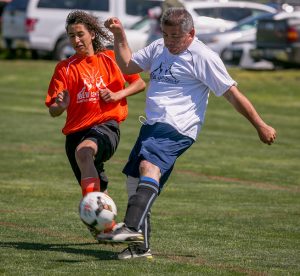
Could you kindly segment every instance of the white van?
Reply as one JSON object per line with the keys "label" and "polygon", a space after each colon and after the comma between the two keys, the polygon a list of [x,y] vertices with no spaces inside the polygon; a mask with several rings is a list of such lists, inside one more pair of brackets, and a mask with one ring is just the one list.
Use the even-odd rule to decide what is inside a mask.
{"label": "white van", "polygon": [[41,52],[49,52],[53,58],[60,60],[68,56],[73,53],[73,49],[69,45],[65,30],[65,21],[68,14],[71,10],[84,10],[93,14],[103,20],[113,16],[119,17],[124,23],[125,27],[128,27],[140,19],[147,14],[148,9],[161,4],[161,0],[68,0],[14,0],[5,7],[2,18],[2,36],[4,46],[11,51],[20,48],[28,49],[32,51],[33,57],[37,57]]}

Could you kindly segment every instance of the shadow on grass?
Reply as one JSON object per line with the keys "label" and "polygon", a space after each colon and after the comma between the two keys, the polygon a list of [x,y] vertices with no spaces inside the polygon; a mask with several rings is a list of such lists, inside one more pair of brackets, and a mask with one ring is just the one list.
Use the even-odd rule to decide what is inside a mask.
{"label": "shadow on grass", "polygon": [[[96,250],[90,249],[83,249],[72,247],[75,246],[90,246],[92,243],[62,244],[48,244],[38,243],[18,242],[0,242],[0,248],[14,248],[18,250],[33,250],[38,251],[59,252],[80,255],[84,255],[96,258],[102,260],[117,260],[117,253],[112,252],[107,250],[104,250],[100,248]],[[68,260],[65,261],[68,262]]]}

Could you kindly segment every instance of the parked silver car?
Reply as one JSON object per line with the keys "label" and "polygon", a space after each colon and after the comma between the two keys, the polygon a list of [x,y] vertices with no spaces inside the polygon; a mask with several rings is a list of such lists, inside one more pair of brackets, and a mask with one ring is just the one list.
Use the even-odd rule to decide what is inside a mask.
{"label": "parked silver car", "polygon": [[240,21],[237,25],[230,29],[226,31],[222,32],[217,32],[206,34],[198,35],[199,40],[203,42],[210,48],[221,56],[226,48],[231,45],[232,42],[238,39],[243,39],[244,36],[247,40],[250,36],[252,41],[254,37],[255,39],[256,29],[257,23],[259,19],[272,17],[276,13],[266,13],[256,16],[248,17]]}
{"label": "parked silver car", "polygon": [[[256,48],[257,41],[256,40],[257,36],[255,31],[255,33],[235,40],[223,51],[221,57],[224,62],[228,64],[241,66],[241,68],[254,69],[275,69],[273,62],[276,60],[270,58],[266,55],[262,55],[258,56]],[[275,19],[275,22],[285,22],[286,19],[293,18],[300,20],[300,12],[293,12],[289,13],[285,12],[281,12],[272,16],[268,18],[262,19],[263,22],[273,22]],[[284,54],[279,55],[280,58],[289,56],[283,53],[286,49],[289,51],[290,47],[282,48],[282,43],[279,43],[280,51]],[[269,54],[273,52],[279,53],[278,48],[272,46],[269,51],[265,52]],[[297,36],[294,29],[294,33],[290,33],[290,36],[297,37],[299,42],[300,34]],[[284,39],[284,41],[288,42],[285,38],[288,34],[280,36]],[[287,63],[285,64],[292,63],[283,60],[281,64]],[[276,36],[271,35],[269,38],[276,39]],[[296,40],[296,43],[291,44],[295,46],[299,45]],[[297,58],[291,59],[296,63]],[[268,39],[268,36],[264,35],[264,39]],[[298,46],[298,54],[300,48]],[[273,27],[269,30],[272,31]],[[297,49],[293,52],[296,53]],[[300,61],[298,58],[298,64]],[[279,62],[274,62],[279,64]]]}
{"label": "parked silver car", "polygon": [[195,27],[197,34],[201,35],[201,34],[214,32],[219,31],[224,31],[231,28],[237,24],[238,22],[247,17],[254,16],[265,13],[275,13],[277,12],[276,8],[271,7],[267,5],[262,4],[248,1],[217,1],[213,2],[209,1],[183,1],[184,6],[191,14],[194,20]]}
{"label": "parked silver car", "polygon": [[300,67],[300,11],[296,12],[293,12],[284,17],[276,17],[269,19],[259,20],[256,36],[256,48],[250,51],[251,57],[256,60],[265,59],[270,61],[279,66],[286,67]]}
{"label": "parked silver car", "polygon": [[134,24],[129,28],[125,30],[128,43],[130,48],[131,48],[132,52],[135,52],[143,48],[147,45],[147,41],[149,34],[149,33],[151,26],[151,20],[147,15],[140,20]]}
{"label": "parked silver car", "polygon": [[252,35],[248,36],[245,36],[240,39],[238,39],[231,43],[231,45],[226,48],[223,52],[221,57],[225,64],[229,65],[237,66],[243,69],[258,70],[273,70],[274,66],[272,62],[263,59],[259,61],[253,60],[250,54],[250,51],[255,48],[255,37]]}

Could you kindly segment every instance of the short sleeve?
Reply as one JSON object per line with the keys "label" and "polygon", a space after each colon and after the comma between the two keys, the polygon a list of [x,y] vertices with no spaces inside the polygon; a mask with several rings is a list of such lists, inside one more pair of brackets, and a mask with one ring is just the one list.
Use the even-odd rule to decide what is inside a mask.
{"label": "short sleeve", "polygon": [[[132,83],[138,79],[140,79],[140,75],[138,74],[133,74],[129,75],[125,74],[122,73],[123,76],[126,82],[131,83]],[[110,50],[105,50],[107,51],[102,52],[106,55],[110,57],[113,61],[115,66],[117,66],[118,69],[121,73],[121,71],[118,66],[116,61],[114,51]]]}
{"label": "short sleeve", "polygon": [[195,62],[197,65],[195,69],[197,78],[199,78],[204,84],[208,86],[211,91],[217,96],[221,96],[232,86],[238,84],[231,77],[228,72],[224,64],[220,58],[217,54],[211,51],[206,51],[206,55],[202,59]]}
{"label": "short sleeve", "polygon": [[127,83],[128,82],[129,84],[134,82],[135,81],[142,78],[140,76],[139,74],[135,74],[129,75],[123,74],[123,76]]}
{"label": "short sleeve", "polygon": [[160,39],[153,42],[149,45],[142,49],[132,54],[132,56],[131,60],[134,62],[141,68],[145,71],[149,71],[151,67],[153,60],[155,57],[154,56],[158,50],[158,49],[161,43],[162,45],[162,40]]}
{"label": "short sleeve", "polygon": [[67,84],[66,77],[64,71],[65,71],[63,67],[58,64],[55,69],[54,73],[52,77],[49,85],[47,94],[45,102],[46,106],[50,107],[53,104],[58,93],[62,91],[67,88]]}

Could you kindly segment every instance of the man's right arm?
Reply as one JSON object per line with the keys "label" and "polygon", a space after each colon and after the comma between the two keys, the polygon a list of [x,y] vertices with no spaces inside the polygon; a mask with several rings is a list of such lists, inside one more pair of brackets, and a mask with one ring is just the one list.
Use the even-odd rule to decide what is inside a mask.
{"label": "man's right arm", "polygon": [[114,49],[117,62],[120,68],[124,74],[128,74],[128,75],[142,72],[144,70],[141,68],[135,63],[131,60],[131,57],[132,53],[127,42],[126,35],[123,27],[119,19],[114,17],[113,18],[109,18],[105,23],[105,27],[107,28],[113,33],[114,37]]}

